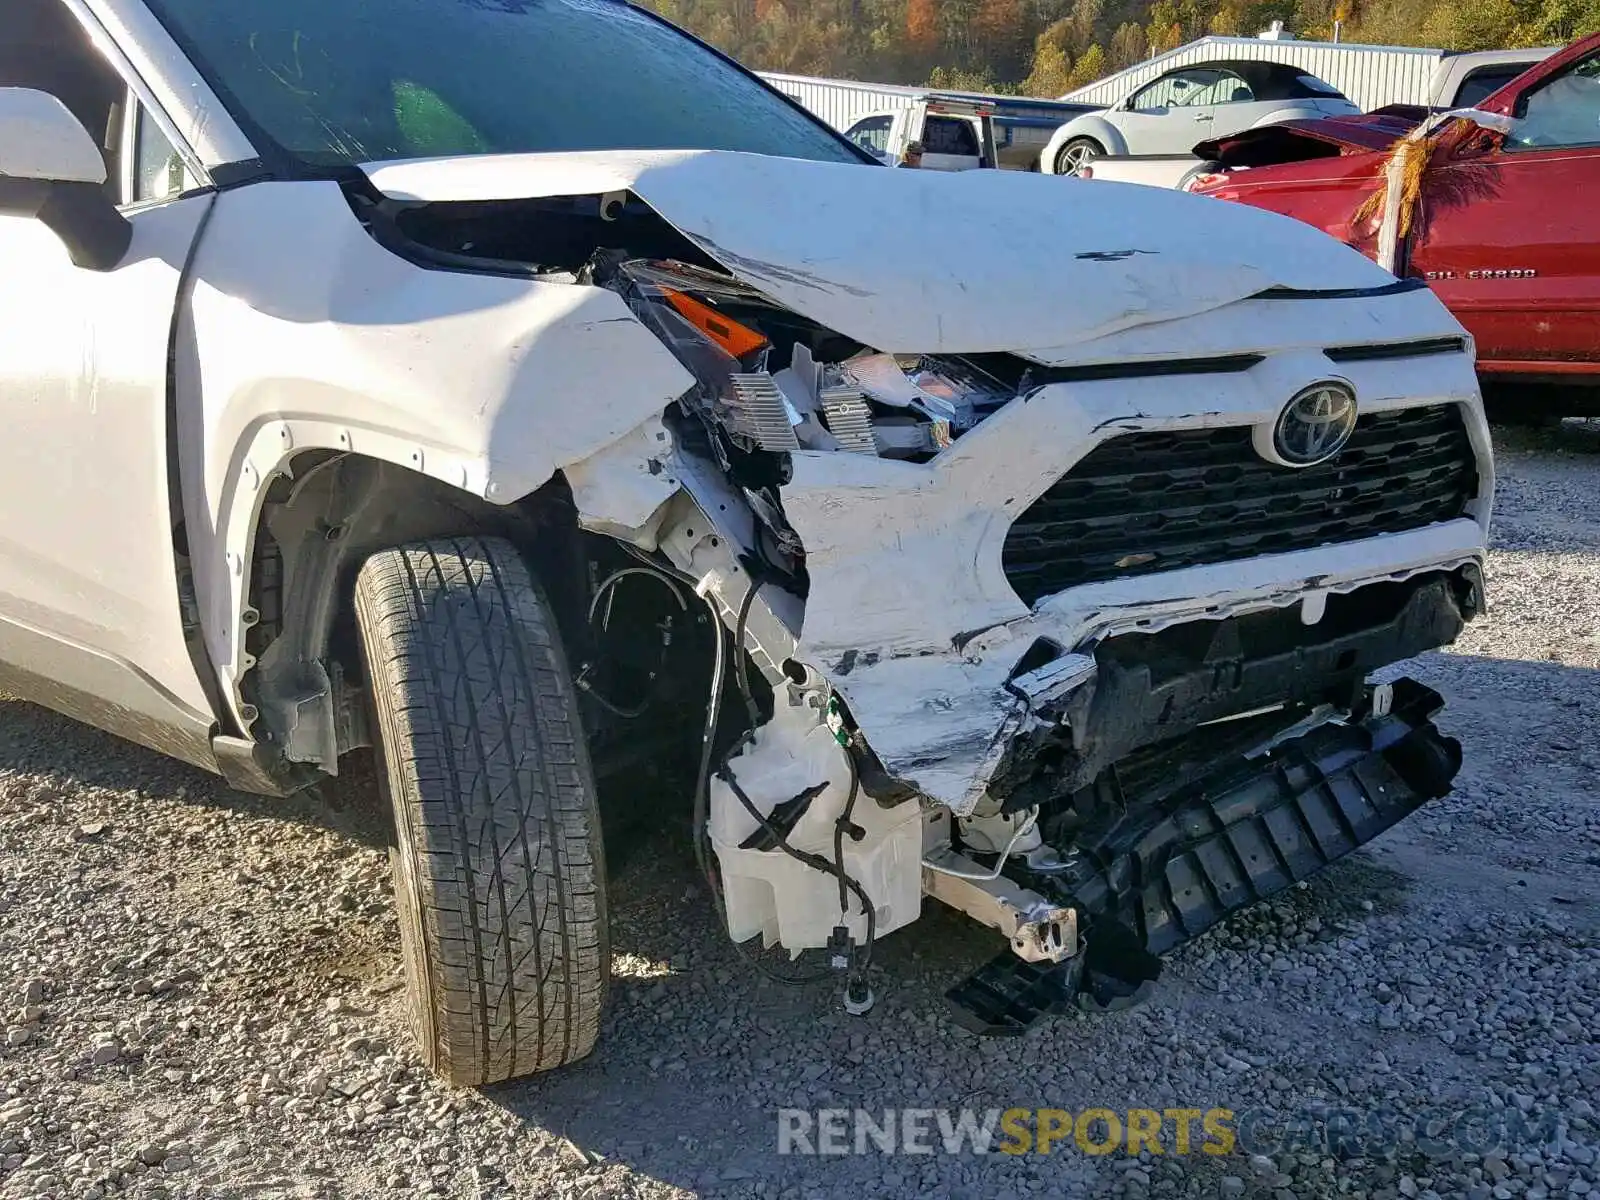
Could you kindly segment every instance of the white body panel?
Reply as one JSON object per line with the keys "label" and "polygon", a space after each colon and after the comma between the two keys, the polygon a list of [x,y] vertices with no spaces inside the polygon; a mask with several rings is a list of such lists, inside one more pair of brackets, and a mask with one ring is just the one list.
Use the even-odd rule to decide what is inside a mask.
{"label": "white body panel", "polygon": [[1096,158],[1090,165],[1092,180],[1172,189],[1179,187],[1187,176],[1202,162],[1193,155],[1185,153],[1159,156],[1109,156]]}
{"label": "white body panel", "polygon": [[186,648],[178,604],[167,452],[168,344],[184,264],[211,198],[199,197],[131,215],[134,242],[120,267],[104,273],[74,267],[61,241],[39,221],[0,215],[0,255],[7,281],[0,289],[0,411],[6,431],[0,442],[0,513],[7,515],[0,537],[0,659],[29,670],[44,652],[41,638],[65,648],[56,661],[92,689],[117,691],[102,698],[125,709],[177,718],[208,729],[210,705]]}
{"label": "white body panel", "polygon": [[[251,540],[263,486],[291,455],[313,447],[355,451],[406,465],[502,504],[520,498],[566,467],[581,495],[603,496],[615,510],[584,509],[592,528],[635,525],[672,487],[637,474],[639,431],[690,384],[686,373],[613,294],[602,289],[425,270],[389,254],[363,231],[334,184],[260,185],[224,195],[197,259],[192,309],[181,327],[178,386],[189,524],[219,536],[195,547],[196,588],[205,614],[209,649],[236,704],[238,680],[252,664],[241,643]],[[1390,276],[1307,226],[1252,209],[1136,188],[1097,203],[1112,188],[990,172],[954,175],[859,168],[707,151],[491,157],[384,164],[367,169],[379,190],[405,200],[508,199],[633,191],[742,278],[816,321],[889,352],[1020,350],[1044,363],[1067,363],[1189,353],[1181,317],[1194,321],[1196,347],[1248,336],[1249,327],[1226,313],[1264,305],[1275,336],[1319,344],[1328,319],[1349,322],[1366,307],[1247,300],[1270,287],[1380,287]],[[983,597],[962,615],[968,629],[1018,617],[1018,601],[998,573],[997,549],[993,573],[978,582],[940,584]],[[885,460],[826,463],[826,471],[882,471],[920,495],[984,443],[969,436],[937,474]],[[1382,326],[1390,338],[1455,328],[1430,297],[1401,296]],[[1063,425],[1029,433],[1052,447],[1055,476],[1086,450]],[[970,231],[960,253],[930,259],[922,250],[953,227]],[[1188,223],[1166,214],[1173,204],[1210,215],[1203,240],[1181,232]],[[1023,216],[1015,225],[976,220],[995,203]],[[1045,225],[1071,232],[1040,248],[1024,231]],[[941,509],[981,490],[975,481],[941,494]],[[1005,526],[978,508],[961,521],[985,523],[1002,539]],[[999,438],[1007,422],[994,418],[977,433]],[[1262,396],[1260,413],[1288,392]],[[930,579],[913,563],[906,578]]]}
{"label": "white body panel", "polygon": [[362,230],[338,186],[328,183],[262,184],[222,195],[194,267],[193,297],[180,330],[177,388],[186,514],[193,530],[216,530],[216,537],[194,540],[195,575],[211,656],[231,686],[249,665],[241,637],[249,548],[264,485],[290,456],[313,447],[353,451],[406,466],[488,499],[508,503],[539,487],[559,468],[592,456],[662,411],[691,381],[672,355],[632,317],[619,297],[602,289],[421,269],[387,252]]}

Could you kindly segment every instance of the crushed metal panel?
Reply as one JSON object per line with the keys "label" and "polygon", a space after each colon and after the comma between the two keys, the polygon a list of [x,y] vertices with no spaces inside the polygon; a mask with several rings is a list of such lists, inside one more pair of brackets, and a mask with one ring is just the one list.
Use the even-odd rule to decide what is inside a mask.
{"label": "crushed metal panel", "polygon": [[[784,492],[785,513],[807,548],[811,586],[797,656],[829,679],[889,772],[961,814],[974,809],[1013,736],[1031,719],[1026,688],[1053,682],[1026,678],[1008,686],[1015,667],[1040,637],[1068,649],[1131,624],[1156,630],[1170,623],[1295,602],[1313,581],[1334,589],[1481,556],[1483,521],[1466,519],[1341,545],[1085,585],[1045,599],[1030,613],[1003,574],[1001,551],[1011,521],[1097,444],[1128,431],[1253,424],[1274,421],[1287,397],[1327,365],[1320,355],[1290,355],[1236,376],[1197,378],[1178,391],[1162,378],[1048,386],[992,415],[929,464],[915,464],[848,454],[799,453]],[[1419,359],[1416,370],[1454,387],[1455,364]],[[1470,375],[1468,356],[1459,354],[1461,372]],[[1484,475],[1479,490],[1487,494],[1493,479]]]}
{"label": "crushed metal panel", "polygon": [[1269,212],[1158,189],[1050,178],[1025,172],[903,171],[718,151],[628,151],[423,160],[365,167],[375,186],[395,199],[431,201],[495,200],[632,192],[737,276],[801,315],[886,353],[962,353],[1069,345],[1132,327],[1200,314],[1276,287],[1312,289],[1381,287],[1393,278],[1361,255],[1301,223]]}
{"label": "crushed metal panel", "polygon": [[614,537],[651,551],[657,547],[656,528],[665,505],[680,491],[680,484],[674,469],[675,457],[673,439],[659,418],[652,418],[592,456],[563,468],[582,528]]}
{"label": "crushed metal panel", "polygon": [[176,375],[184,502],[208,650],[231,690],[249,665],[241,626],[254,517],[273,473],[293,455],[315,447],[360,453],[398,463],[501,503],[511,503],[546,482],[557,470],[602,452],[660,413],[694,381],[665,347],[635,319],[620,296],[601,288],[425,269],[384,250],[361,226],[338,184],[324,182],[264,183],[220,194],[192,269],[192,296],[180,319]]}
{"label": "crushed metal panel", "polygon": [[[1088,343],[1032,348],[1025,357],[1048,367],[1112,363],[1125,364],[1132,370],[1142,362],[1167,362],[1179,356],[1189,359],[1220,358],[1269,348],[1278,353],[1301,350],[1319,353],[1326,347],[1404,342],[1432,337],[1451,330],[1454,321],[1435,293],[1424,287],[1367,301],[1324,303],[1291,298],[1252,299],[1186,319],[1179,324],[1153,324],[1125,330]],[[1469,361],[1461,371],[1451,366],[1451,380],[1458,390],[1464,379],[1467,398],[1476,385]]]}

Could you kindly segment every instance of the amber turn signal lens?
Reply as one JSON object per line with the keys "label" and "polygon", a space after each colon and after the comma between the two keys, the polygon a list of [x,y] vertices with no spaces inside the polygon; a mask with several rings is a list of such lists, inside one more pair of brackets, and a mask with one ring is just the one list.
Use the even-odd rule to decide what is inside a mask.
{"label": "amber turn signal lens", "polygon": [[662,288],[663,295],[676,311],[725,351],[737,360],[769,344],[764,336],[730,319],[718,311],[686,294],[669,288]]}

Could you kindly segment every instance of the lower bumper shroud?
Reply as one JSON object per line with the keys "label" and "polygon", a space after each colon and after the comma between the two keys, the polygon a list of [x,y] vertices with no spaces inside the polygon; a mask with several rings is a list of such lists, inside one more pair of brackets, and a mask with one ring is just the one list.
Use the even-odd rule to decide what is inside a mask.
{"label": "lower bumper shroud", "polygon": [[1074,830],[1070,843],[1056,845],[1066,865],[1042,872],[1021,861],[1008,865],[1006,875],[1052,900],[1078,907],[1087,946],[1077,957],[1055,966],[1025,963],[1007,951],[947,993],[960,1022],[977,1033],[1020,1035],[1038,1018],[1074,1005],[1091,1009],[1123,1006],[1146,994],[1160,973],[1156,957],[1188,941],[1227,916],[1288,888],[1370,841],[1427,802],[1448,793],[1461,762],[1460,743],[1440,733],[1430,719],[1444,705],[1438,694],[1412,679],[1394,683],[1391,711],[1355,722],[1323,724],[1255,759],[1230,758],[1193,784],[1174,789],[1153,783],[1138,794],[1123,794],[1115,767],[1096,786],[1106,797],[1091,819]]}

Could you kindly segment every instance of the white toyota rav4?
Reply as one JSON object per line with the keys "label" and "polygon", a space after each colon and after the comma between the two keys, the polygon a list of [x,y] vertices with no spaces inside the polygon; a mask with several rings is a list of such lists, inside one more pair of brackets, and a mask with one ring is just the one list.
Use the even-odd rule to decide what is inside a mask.
{"label": "white toyota rav4", "polygon": [[1493,474],[1468,337],[1427,290],[1286,218],[1175,193],[1000,172],[949,174],[885,169],[724,57],[646,12],[609,0],[0,0],[0,685],[264,793],[281,795],[336,774],[347,751],[374,747],[396,818],[397,893],[418,1037],[431,1063],[459,1083],[495,1080],[573,1062],[594,1045],[609,967],[598,775],[639,757],[685,759],[684,826],[732,939],[822,961],[857,1012],[870,1005],[871,948],[936,897],[1000,931],[997,959],[951,990],[952,1013],[976,1030],[1012,1034],[1065,1005],[1115,1007],[1147,992],[1166,950],[1367,841],[1452,784],[1460,749],[1430,723],[1440,698],[1412,681],[1368,682],[1375,669],[1448,642],[1478,610]]}

